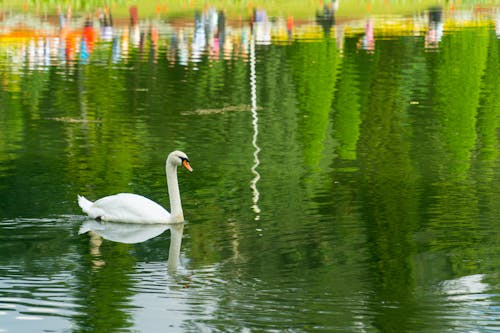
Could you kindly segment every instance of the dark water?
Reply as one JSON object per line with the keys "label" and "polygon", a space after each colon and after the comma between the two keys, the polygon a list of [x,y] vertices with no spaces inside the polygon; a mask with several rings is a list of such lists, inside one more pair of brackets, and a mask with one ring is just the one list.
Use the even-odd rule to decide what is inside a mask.
{"label": "dark water", "polygon": [[[340,20],[330,29],[328,18],[294,25],[289,37],[286,22],[257,16],[255,24],[217,25],[215,19],[195,22],[192,18],[175,25],[162,21],[145,21],[136,27],[117,24],[111,28],[93,19],[91,28],[75,15],[66,31],[48,18],[33,17],[37,34],[7,35],[17,28],[15,15],[5,20],[0,49],[0,332],[476,332],[500,331],[500,168],[499,143],[500,109],[500,44],[494,12],[432,12],[407,19]],[[163,166],[168,152],[179,148],[188,154],[195,172],[178,171],[186,221],[182,229],[137,231],[124,226],[110,232],[129,236],[160,235],[135,244],[109,241],[80,228],[88,222],[75,202],[78,193],[92,200],[113,193],[134,191],[169,207]],[[182,239],[179,258],[168,248]]]}

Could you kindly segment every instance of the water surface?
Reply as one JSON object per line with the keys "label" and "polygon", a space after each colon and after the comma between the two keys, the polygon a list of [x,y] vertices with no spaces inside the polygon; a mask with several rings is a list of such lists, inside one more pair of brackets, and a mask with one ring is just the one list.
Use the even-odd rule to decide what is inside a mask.
{"label": "water surface", "polygon": [[[0,332],[215,332],[219,331],[362,332],[492,332],[500,330],[499,293],[499,174],[500,50],[497,10],[434,8],[410,16],[343,18],[319,7],[306,22],[271,17],[257,10],[253,22],[225,19],[214,9],[183,20],[142,18],[134,25],[128,19],[109,21],[86,15],[43,17],[25,13],[36,28],[29,30],[14,13],[3,21],[0,51]],[[139,193],[169,207],[164,169],[166,155],[176,148],[188,153],[195,173],[178,172],[186,222],[181,230],[157,230],[137,242],[104,239],[93,233],[78,233],[88,221],[75,202],[77,193],[92,199],[119,192]],[[171,242],[182,241],[178,260],[172,260]]]}

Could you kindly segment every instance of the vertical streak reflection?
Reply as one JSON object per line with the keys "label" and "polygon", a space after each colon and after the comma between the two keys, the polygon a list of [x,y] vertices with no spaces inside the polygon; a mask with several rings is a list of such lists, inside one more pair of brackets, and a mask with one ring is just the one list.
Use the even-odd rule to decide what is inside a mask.
{"label": "vertical streak reflection", "polygon": [[253,154],[254,158],[254,163],[250,171],[254,174],[254,178],[251,180],[250,184],[253,194],[253,203],[252,208],[256,215],[255,220],[260,220],[260,209],[258,205],[259,197],[259,192],[257,188],[257,183],[260,179],[260,175],[257,169],[260,163],[258,155],[261,150],[257,143],[258,131],[258,124],[257,101],[257,88],[255,62],[256,64],[255,45],[255,40],[253,34],[250,41],[250,81],[251,103],[252,122],[254,133],[253,132],[252,144],[255,149]]}

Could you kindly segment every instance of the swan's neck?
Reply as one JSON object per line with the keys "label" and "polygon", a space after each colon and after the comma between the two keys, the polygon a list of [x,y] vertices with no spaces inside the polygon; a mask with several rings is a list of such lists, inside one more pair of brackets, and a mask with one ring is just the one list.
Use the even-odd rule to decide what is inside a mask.
{"label": "swan's neck", "polygon": [[167,183],[170,202],[170,207],[172,218],[175,222],[180,222],[184,221],[181,201],[178,183],[177,172],[177,167],[174,165],[167,162],[166,169]]}

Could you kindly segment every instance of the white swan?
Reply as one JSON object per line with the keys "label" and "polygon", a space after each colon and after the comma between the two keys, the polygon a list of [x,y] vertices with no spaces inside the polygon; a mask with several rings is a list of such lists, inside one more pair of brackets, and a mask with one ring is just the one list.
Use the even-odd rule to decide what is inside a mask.
{"label": "white swan", "polygon": [[177,175],[177,166],[183,165],[189,172],[193,171],[189,163],[189,159],[185,153],[180,151],[173,151],[168,156],[166,162],[166,171],[168,190],[170,202],[171,213],[155,202],[145,197],[136,194],[126,193],[121,193],[114,195],[104,197],[94,202],[89,201],[85,197],[78,195],[78,203],[82,210],[92,218],[97,220],[130,223],[174,223],[184,221],[179,189]]}

